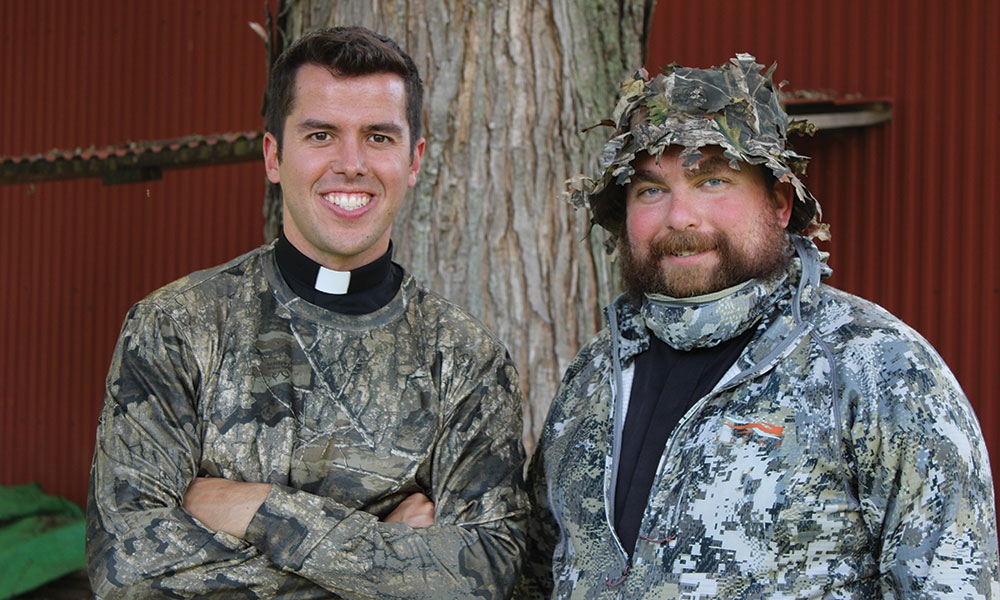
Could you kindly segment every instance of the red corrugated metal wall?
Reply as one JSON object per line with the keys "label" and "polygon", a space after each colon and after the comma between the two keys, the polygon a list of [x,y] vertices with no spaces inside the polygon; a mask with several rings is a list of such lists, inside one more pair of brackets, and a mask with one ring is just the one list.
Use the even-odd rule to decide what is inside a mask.
{"label": "red corrugated metal wall", "polygon": [[[1000,298],[998,179],[998,87],[1000,6],[990,0],[880,0],[804,1],[780,0],[679,2],[659,0],[650,47],[649,70],[669,62],[703,66],[721,63],[740,50],[752,52],[764,63],[779,61],[778,76],[799,88],[892,97],[894,121],[870,128],[826,133],[798,147],[815,157],[807,183],[822,203],[835,238],[823,248],[832,251],[833,283],[884,305],[927,336],[953,368],[978,411],[996,467],[1000,467],[1000,410],[988,398],[1000,385],[1000,328],[995,308]],[[159,285],[192,270],[216,264],[261,243],[263,174],[259,161],[242,165],[166,172],[162,181],[106,187],[96,180],[0,187],[0,391],[0,485],[40,480],[47,490],[82,503],[105,374],[121,319],[129,305]],[[36,0],[29,2],[0,0],[0,155],[10,155],[258,128],[265,62],[263,45],[246,24],[264,19],[262,0],[174,0],[167,2]]]}
{"label": "red corrugated metal wall", "polygon": [[655,11],[647,67],[652,72],[671,62],[692,66],[718,65],[740,51],[753,53],[764,64],[778,63],[776,79],[789,81],[788,89],[831,90],[839,94],[892,98],[893,121],[874,127],[826,132],[795,147],[813,157],[806,183],[821,202],[834,239],[820,247],[829,251],[835,274],[830,283],[880,303],[929,338],[950,365],[977,411],[990,450],[995,479],[1000,481],[1000,409],[992,399],[1000,385],[1000,241],[1000,154],[997,144],[1000,135],[1000,36],[1000,4],[992,0],[852,0],[824,1],[778,0],[681,2],[660,0]]}
{"label": "red corrugated metal wall", "polygon": [[[192,270],[217,264],[262,243],[264,179],[262,160],[231,166],[165,171],[163,180],[105,187],[95,179],[0,187],[0,341],[0,485],[39,481],[48,492],[84,502],[98,411],[103,397],[104,378],[122,319],[129,306],[153,289]],[[21,1],[1,0],[0,7],[0,155],[18,155],[136,141],[259,129],[266,61],[264,45],[248,26],[249,21],[264,22],[263,0],[174,0],[167,2],[44,0]]]}

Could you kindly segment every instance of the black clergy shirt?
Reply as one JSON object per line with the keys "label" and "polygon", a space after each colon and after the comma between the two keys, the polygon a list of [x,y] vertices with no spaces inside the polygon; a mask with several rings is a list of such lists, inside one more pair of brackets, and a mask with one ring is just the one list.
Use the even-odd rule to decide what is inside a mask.
{"label": "black clergy shirt", "polygon": [[403,275],[402,267],[392,262],[392,243],[384,255],[373,262],[350,271],[350,283],[345,294],[334,294],[323,292],[315,288],[318,273],[321,266],[300,251],[290,243],[282,231],[277,242],[275,253],[280,273],[295,294],[310,303],[341,314],[357,315],[371,313],[385,306],[394,298],[400,287]]}

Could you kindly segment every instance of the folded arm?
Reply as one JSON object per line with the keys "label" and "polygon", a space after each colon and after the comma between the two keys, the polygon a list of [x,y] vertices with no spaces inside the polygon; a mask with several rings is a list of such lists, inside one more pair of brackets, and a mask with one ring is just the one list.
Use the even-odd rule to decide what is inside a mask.
{"label": "folded arm", "polygon": [[283,572],[253,546],[225,532],[209,530],[182,508],[183,495],[197,474],[201,458],[200,425],[194,401],[199,375],[196,359],[168,318],[149,306],[140,305],[130,310],[109,370],[107,392],[98,427],[87,512],[87,553],[91,584],[98,598],[161,597],[169,592],[179,597],[226,595],[227,590],[242,588],[251,596],[270,597],[293,591],[305,597],[329,597],[327,591],[292,573]]}
{"label": "folded arm", "polygon": [[[184,509],[212,530],[224,532],[238,538],[245,538],[247,527],[270,491],[272,485],[264,483],[230,481],[225,479],[198,477],[185,492],[183,505]],[[434,514],[434,505],[426,495],[416,492],[407,497],[385,518],[383,522],[401,522],[412,527],[426,527],[433,524]]]}
{"label": "folded arm", "polygon": [[[503,355],[465,374],[469,384],[450,389],[460,400],[450,403],[440,428],[433,459],[431,489],[426,491],[434,510],[433,524],[416,528],[401,522],[380,521],[375,515],[345,507],[334,500],[275,484],[247,528],[245,538],[277,564],[347,598],[506,598],[515,584],[523,548],[526,505],[523,487],[523,448],[521,444],[520,399],[512,366]],[[431,506],[410,496],[396,510]]]}
{"label": "folded arm", "polygon": [[[345,598],[390,597],[460,598],[486,592],[502,598],[510,591],[520,564],[525,506],[523,493],[520,400],[515,373],[507,358],[501,355],[467,372],[461,382],[447,382],[454,397],[441,424],[431,469],[433,482],[425,497],[412,494],[384,519],[333,500],[276,483],[244,483],[217,478],[200,480],[202,425],[196,401],[201,374],[198,360],[169,318],[147,306],[128,317],[108,377],[108,391],[99,426],[88,511],[88,561],[94,590],[103,598],[155,595],[167,590],[181,597],[224,595],[236,588],[260,596],[328,597],[330,590]],[[220,518],[231,504],[225,497],[232,493],[239,510]]]}

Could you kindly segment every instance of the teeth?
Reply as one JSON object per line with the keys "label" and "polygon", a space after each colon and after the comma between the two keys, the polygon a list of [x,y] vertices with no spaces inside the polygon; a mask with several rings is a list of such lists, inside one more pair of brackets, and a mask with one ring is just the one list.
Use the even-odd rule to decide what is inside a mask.
{"label": "teeth", "polygon": [[697,252],[691,251],[686,251],[684,252],[678,252],[672,253],[675,255],[673,256],[682,257],[686,257],[691,256],[697,254]]}
{"label": "teeth", "polygon": [[332,193],[324,196],[325,200],[347,210],[356,210],[368,204],[370,200],[370,195],[363,193]]}

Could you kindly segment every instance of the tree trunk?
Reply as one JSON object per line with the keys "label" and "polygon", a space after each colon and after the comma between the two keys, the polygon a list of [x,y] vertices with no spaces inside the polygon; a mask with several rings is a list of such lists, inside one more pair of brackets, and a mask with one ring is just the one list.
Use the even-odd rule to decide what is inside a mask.
{"label": "tree trunk", "polygon": [[[606,0],[386,1],[286,0],[282,10],[283,31],[290,40],[319,25],[361,24],[395,39],[414,59],[426,83],[425,126],[427,145],[419,181],[394,223],[395,258],[428,286],[480,318],[506,344],[519,371],[525,396],[525,444],[531,451],[562,374],[580,347],[603,325],[600,310],[615,295],[618,284],[602,248],[602,229],[588,234],[588,216],[571,208],[564,196],[564,180],[578,172],[591,172],[606,131],[580,132],[610,114],[619,81],[642,65],[654,0]],[[278,214],[272,197],[264,214]]]}

